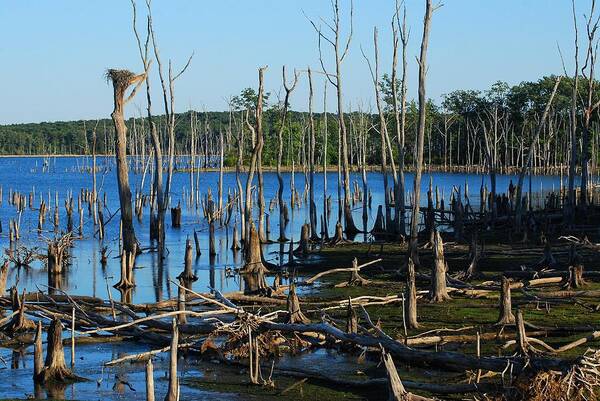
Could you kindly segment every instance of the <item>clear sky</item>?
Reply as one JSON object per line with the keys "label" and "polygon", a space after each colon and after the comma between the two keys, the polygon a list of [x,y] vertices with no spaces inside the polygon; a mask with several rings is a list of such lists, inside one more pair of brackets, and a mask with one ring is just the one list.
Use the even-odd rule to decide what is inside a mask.
{"label": "clear sky", "polygon": [[[102,77],[106,68],[126,68],[140,73],[141,66],[132,30],[130,0],[0,0],[0,124],[108,117],[112,107],[112,89]],[[274,99],[281,90],[281,68],[284,63],[290,69],[319,68],[316,35],[303,13],[313,18],[331,18],[330,2],[326,0],[153,0],[154,25],[163,60],[173,59],[174,66],[182,66],[191,52],[196,51],[191,67],[176,83],[176,110],[227,110],[227,99],[245,87],[257,85],[257,67],[267,64],[266,85]],[[572,65],[573,33],[570,0],[446,0],[433,17],[429,56],[428,96],[436,100],[443,94],[456,89],[484,89],[498,79],[512,84],[563,71],[556,44],[562,48],[568,68]],[[355,30],[349,55],[343,67],[346,105],[355,108],[362,104],[367,110],[373,103],[373,89],[360,48],[372,56],[372,29],[378,25],[382,72],[389,71],[391,64],[391,43],[390,22],[394,7],[394,0],[355,0]],[[409,96],[414,96],[416,84],[416,62],[422,31],[424,0],[406,0],[411,38],[409,50]],[[306,85],[303,81],[291,102],[294,109],[306,109]],[[144,96],[139,96],[127,107],[130,114],[145,106]],[[577,13],[581,24],[590,0],[577,0]],[[138,0],[139,29],[144,30],[145,1]],[[323,77],[318,77],[316,96],[321,96]],[[153,76],[154,92],[158,95],[158,80]],[[340,0],[343,8],[348,9],[349,0]],[[160,112],[157,96],[154,110]],[[333,90],[330,106],[333,110]]]}

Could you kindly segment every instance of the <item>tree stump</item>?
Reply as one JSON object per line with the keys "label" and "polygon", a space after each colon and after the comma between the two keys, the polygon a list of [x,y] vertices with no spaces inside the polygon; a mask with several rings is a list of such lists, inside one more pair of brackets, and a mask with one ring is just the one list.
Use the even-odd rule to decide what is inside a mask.
{"label": "tree stump", "polygon": [[383,212],[383,208],[382,205],[379,205],[378,208],[375,222],[372,230],[370,231],[376,240],[381,240],[387,238],[385,224],[385,220]]}
{"label": "tree stump", "polygon": [[446,281],[446,275],[447,267],[444,256],[443,242],[440,233],[436,230],[434,237],[433,249],[435,261],[434,262],[434,267],[431,273],[431,287],[429,295],[430,301],[433,303],[440,303],[451,298],[450,297],[447,292]]}
{"label": "tree stump", "polygon": [[269,272],[263,263],[261,246],[259,236],[254,223],[251,223],[249,229],[249,242],[246,247],[245,252],[245,263],[240,272],[245,275],[245,279],[249,285],[245,288],[246,293],[253,293],[266,290],[268,287],[265,280],[265,274]]}
{"label": "tree stump", "polygon": [[569,267],[569,275],[566,287],[570,289],[571,288],[579,288],[587,284],[583,278],[583,274],[584,268],[582,264],[576,264],[578,265],[573,265]]}
{"label": "tree stump", "polygon": [[46,360],[45,358],[44,367],[39,375],[39,380],[41,383],[56,382],[69,382],[82,380],[77,376],[66,366],[62,341],[62,325],[59,319],[55,318],[52,322],[48,330]]}
{"label": "tree stump", "polygon": [[1,329],[11,334],[23,332],[35,330],[36,324],[25,316],[25,289],[23,289],[23,294],[20,299],[16,287],[13,286],[10,292],[13,312],[17,312]]}
{"label": "tree stump", "polygon": [[301,311],[299,299],[296,293],[296,288],[293,282],[290,286],[288,295],[287,300],[287,310],[288,314],[287,319],[287,323],[293,324],[298,323],[304,324],[308,324],[310,321]]}
{"label": "tree stump", "polygon": [[6,292],[6,287],[9,269],[9,260],[7,259],[6,258],[0,267],[0,297],[4,296],[5,290]]}
{"label": "tree stump", "polygon": [[34,382],[38,382],[41,377],[41,373],[44,367],[44,363],[42,343],[42,326],[41,321],[38,321],[36,329],[36,333],[34,345],[34,371],[33,378]]}
{"label": "tree stump", "polygon": [[197,258],[201,256],[201,252],[199,239],[196,231],[194,231],[194,236],[195,248],[196,256]]}
{"label": "tree stump", "polygon": [[500,325],[515,324],[515,317],[512,312],[511,291],[510,285],[510,281],[503,275],[501,285],[500,304],[499,306],[500,312],[498,320],[496,324]]}
{"label": "tree stump", "polygon": [[131,288],[135,286],[133,279],[133,262],[134,258],[124,250],[121,255],[120,261],[121,267],[121,278],[118,283],[114,285],[114,288],[121,289],[126,289]]}
{"label": "tree stump", "polygon": [[406,329],[415,329],[419,327],[417,320],[417,305],[416,282],[415,267],[411,257],[409,257],[407,263],[407,270],[405,290],[404,295],[405,301],[404,310]]}
{"label": "tree stump", "polygon": [[216,256],[217,252],[216,251],[216,246],[215,233],[214,220],[211,219],[209,225],[209,255],[212,256]]}
{"label": "tree stump", "polygon": [[232,241],[231,250],[234,250],[232,251],[236,252],[241,248],[238,237],[239,237],[238,232],[237,224],[234,224],[233,230]]}
{"label": "tree stump", "polygon": [[298,248],[294,252],[294,254],[299,254],[303,257],[307,257],[310,253],[310,235],[309,237],[310,225],[308,224],[303,224],[301,228],[300,242]]}
{"label": "tree stump", "polygon": [[171,208],[171,217],[172,227],[176,228],[180,228],[181,226],[181,215],[182,211],[181,209],[180,202],[175,208]]}
{"label": "tree stump", "polygon": [[197,280],[197,276],[194,275],[192,268],[192,246],[189,237],[186,241],[186,244],[184,260],[184,270],[177,278],[181,280],[185,283],[185,287],[188,288],[191,284]]}
{"label": "tree stump", "polygon": [[178,341],[179,335],[177,323],[176,319],[172,319],[172,335],[170,351],[169,366],[169,377],[168,390],[164,400],[167,401],[177,401],[179,398],[179,381],[177,375],[177,369]]}

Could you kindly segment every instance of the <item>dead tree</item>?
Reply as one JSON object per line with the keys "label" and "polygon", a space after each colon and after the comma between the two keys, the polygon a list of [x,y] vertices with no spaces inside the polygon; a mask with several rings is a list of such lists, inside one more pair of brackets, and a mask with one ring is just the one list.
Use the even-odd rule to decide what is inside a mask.
{"label": "dead tree", "polygon": [[[114,92],[114,107],[111,117],[114,124],[116,149],[117,177],[120,205],[123,241],[123,247],[128,252],[133,252],[137,242],[133,224],[132,197],[129,182],[127,155],[127,129],[124,119],[124,109],[126,104],[134,98],[137,91],[146,78],[146,71],[142,74],[136,75],[127,70],[109,69],[106,74],[107,80],[112,81]],[[131,85],[135,85],[133,91],[125,99],[125,93]]]}
{"label": "dead tree", "polygon": [[404,316],[405,324],[407,329],[415,329],[419,327],[417,320],[417,303],[416,282],[415,267],[409,255],[407,265],[406,282],[404,292]]}
{"label": "dead tree", "polygon": [[62,324],[58,318],[54,318],[48,330],[48,335],[46,357],[43,368],[39,376],[39,382],[43,383],[54,382],[69,382],[82,380],[71,371],[71,370],[67,368],[65,361],[62,339]]}
{"label": "dead tree", "polygon": [[357,334],[358,330],[358,319],[355,311],[352,305],[351,297],[349,297],[348,300],[347,312],[346,321],[346,332],[349,334]]}
{"label": "dead tree", "polygon": [[287,300],[287,310],[288,314],[286,319],[287,323],[294,324],[298,323],[303,324],[307,324],[311,321],[301,312],[300,303],[298,297],[296,293],[296,287],[293,282],[290,286],[288,295]]}
{"label": "dead tree", "polygon": [[9,262],[6,258],[0,267],[0,297],[5,295],[6,287],[9,269]]}
{"label": "dead tree", "polygon": [[430,301],[434,303],[438,303],[450,299],[446,286],[446,277],[447,267],[444,256],[443,243],[440,233],[437,230],[434,235],[434,242],[433,246],[434,258],[434,267],[431,273],[431,287],[429,295]]}
{"label": "dead tree", "polygon": [[418,120],[416,148],[416,165],[413,192],[413,201],[411,219],[411,225],[409,249],[408,255],[413,258],[413,262],[418,265],[418,229],[420,205],[421,181],[423,166],[424,138],[426,127],[427,100],[426,93],[427,53],[429,38],[431,19],[434,9],[431,0],[426,0],[423,31],[419,61],[418,114]]}
{"label": "dead tree", "polygon": [[291,85],[288,84],[286,77],[286,69],[284,65],[282,71],[285,95],[280,117],[280,125],[278,131],[278,146],[277,167],[278,191],[278,199],[280,220],[280,231],[278,241],[283,242],[287,241],[285,234],[284,214],[285,202],[283,194],[284,190],[283,176],[281,171],[283,154],[283,132],[284,132],[291,94],[296,86],[299,78],[298,73],[294,70],[294,78]]}
{"label": "dead tree", "polygon": [[43,370],[44,366],[43,350],[42,345],[42,326],[41,321],[37,321],[36,334],[34,344],[34,370],[33,379],[36,384],[41,378],[41,374]]}
{"label": "dead tree", "polygon": [[380,151],[381,163],[381,169],[383,180],[384,199],[385,209],[385,226],[388,232],[396,231],[396,227],[392,224],[391,213],[391,193],[388,189],[388,174],[387,157],[389,153],[395,192],[397,192],[398,182],[398,178],[390,140],[387,125],[385,113],[382,103],[380,90],[379,67],[378,36],[377,28],[375,27],[373,32],[374,52],[374,68],[368,58],[363,51],[363,56],[368,64],[375,93],[375,97],[376,105],[379,117],[379,127],[381,147]]}
{"label": "dead tree", "polygon": [[27,318],[25,314],[25,289],[23,290],[23,294],[20,299],[16,287],[12,287],[10,292],[12,305],[12,309],[15,314],[5,325],[1,327],[1,330],[5,331],[11,334],[22,332],[31,331],[36,327],[34,322]]}
{"label": "dead tree", "polygon": [[556,81],[553,90],[547,103],[543,114],[537,128],[535,135],[532,140],[525,164],[522,167],[519,173],[518,181],[516,191],[515,227],[517,231],[520,231],[522,217],[522,189],[523,183],[527,169],[531,167],[531,163],[534,149],[534,145],[538,140],[540,135],[543,130],[545,121],[550,110],[551,105],[556,93],[562,77],[559,76]]}
{"label": "dead tree", "polygon": [[515,324],[515,317],[512,312],[511,292],[510,281],[504,276],[502,276],[501,285],[500,302],[499,306],[500,312],[498,320],[495,324],[502,325]]}
{"label": "dead tree", "polygon": [[[399,162],[395,204],[396,214],[396,218],[398,226],[397,231],[399,235],[404,235],[405,231],[405,183],[404,170],[405,148],[406,105],[407,56],[406,53],[409,38],[409,34],[406,28],[406,7],[404,10],[402,24],[400,24],[399,7],[398,0],[396,4],[395,18],[392,18],[393,50],[391,84],[394,118],[398,143],[398,156]],[[400,89],[400,103],[398,99],[397,71],[398,47],[398,40],[402,41],[402,75]]]}
{"label": "dead tree", "polygon": [[179,382],[177,374],[178,343],[179,337],[179,333],[176,319],[172,319],[172,335],[170,351],[169,364],[169,377],[168,390],[166,395],[163,401],[175,401],[179,400]]}
{"label": "dead tree", "polygon": [[313,241],[319,241],[319,237],[317,234],[317,214],[315,201],[314,184],[315,163],[316,133],[313,112],[313,90],[312,73],[310,67],[308,69],[309,93],[309,137],[308,135],[309,142],[308,146],[309,154],[309,203],[310,239]]}
{"label": "dead tree", "polygon": [[[350,32],[344,41],[341,34],[341,14],[339,6],[339,0],[332,1],[333,15],[331,22],[326,22],[327,26],[332,29],[333,37],[324,34],[321,27],[311,20],[309,21],[317,33],[318,39],[319,57],[321,66],[325,75],[331,84],[336,88],[337,100],[337,109],[340,140],[339,149],[340,153],[343,176],[344,201],[343,210],[345,225],[345,230],[349,237],[353,237],[359,231],[355,225],[352,217],[350,193],[350,176],[348,158],[348,137],[343,106],[342,65],[347,55],[353,35],[353,17],[354,9],[352,0],[350,6],[350,14],[349,18]],[[322,54],[322,41],[327,42],[331,47],[333,51],[335,60],[335,74],[328,73]]]}
{"label": "dead tree", "polygon": [[252,221],[249,226],[249,241],[245,247],[245,263],[243,267],[240,271],[240,273],[245,274],[251,284],[251,288],[247,288],[247,292],[251,292],[262,291],[268,287],[265,280],[265,274],[269,272],[263,263],[261,245],[257,230]]}
{"label": "dead tree", "polygon": [[[259,75],[259,87],[255,115],[255,126],[251,125],[249,121],[249,109],[246,113],[246,125],[256,140],[252,153],[247,177],[245,193],[245,225],[247,229],[252,224],[252,183],[255,173],[259,167],[260,157],[264,143],[262,124],[263,101],[264,91],[264,72],[267,67],[262,67],[258,69]],[[246,230],[246,235],[244,243],[248,243],[250,231]],[[260,189],[259,199],[262,194],[262,188],[258,188]],[[263,222],[259,217],[259,225]],[[259,183],[259,187],[261,187],[263,183]],[[264,240],[259,236],[260,241]],[[258,235],[261,231],[260,226]],[[262,209],[261,213],[265,212]]]}
{"label": "dead tree", "polygon": [[193,274],[192,265],[192,249],[191,240],[188,238],[186,241],[185,253],[184,262],[184,270],[177,278],[181,280],[186,283],[185,287],[191,286],[191,283],[197,280],[197,276]]}

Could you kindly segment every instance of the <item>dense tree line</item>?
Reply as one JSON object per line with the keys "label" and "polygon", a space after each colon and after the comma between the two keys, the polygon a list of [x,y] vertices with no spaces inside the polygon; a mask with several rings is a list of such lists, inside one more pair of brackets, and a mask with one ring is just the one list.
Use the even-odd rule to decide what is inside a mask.
{"label": "dense tree line", "polygon": [[[522,166],[530,145],[534,147],[532,167],[548,171],[568,164],[570,155],[569,130],[571,119],[570,114],[573,78],[563,78],[550,111],[548,121],[535,144],[530,143],[556,79],[554,76],[546,76],[537,81],[521,83],[512,87],[503,82],[497,82],[485,91],[457,90],[443,96],[439,104],[429,100],[428,105],[424,160],[426,164],[442,166],[449,169],[461,166],[485,165],[488,150],[498,161],[499,169]],[[0,126],[0,153],[21,155],[40,154],[92,154],[92,131],[96,130],[96,154],[114,153],[114,134],[109,119],[97,121],[49,122]],[[254,109],[256,102],[256,92],[250,87],[231,99],[231,111],[215,112],[200,112],[190,111],[176,115],[176,154],[190,154],[191,122],[194,117],[197,133],[194,152],[200,155],[218,155],[219,133],[225,136],[225,165],[233,166],[237,157],[237,132],[247,130],[244,123],[245,111]],[[349,134],[349,161],[353,166],[361,163],[360,153],[364,151],[364,161],[369,165],[381,164],[380,122],[377,115],[369,110],[352,110],[345,116]],[[306,165],[308,154],[308,142],[309,116],[307,112],[290,111],[283,128],[284,138],[283,165]],[[263,165],[274,166],[277,160],[277,137],[280,126],[280,103],[269,104],[267,92],[263,117],[264,134]],[[314,113],[315,128],[317,133],[316,158],[318,163],[322,160],[324,121],[328,124],[327,160],[331,165],[338,162],[338,123],[333,113],[325,120],[322,113]],[[129,141],[129,154],[148,154],[151,148],[147,124],[143,118],[131,118],[127,121]],[[407,103],[406,118],[406,146],[409,151],[415,146],[415,132],[418,113],[416,102]],[[394,136],[390,77],[384,75],[380,83],[389,133]],[[591,118],[591,138],[589,145],[592,154],[591,169],[595,168],[597,161],[598,139],[597,130],[599,115],[596,111]],[[166,127],[164,116],[154,116],[156,124],[166,143]],[[244,136],[244,163],[251,150],[251,136],[247,131]],[[580,77],[578,87],[582,99],[587,86],[586,77]],[[582,128],[584,111],[582,106],[577,108],[577,126]],[[413,163],[414,152],[408,151],[406,158],[409,167]],[[577,154],[582,154],[582,142],[579,138]]]}

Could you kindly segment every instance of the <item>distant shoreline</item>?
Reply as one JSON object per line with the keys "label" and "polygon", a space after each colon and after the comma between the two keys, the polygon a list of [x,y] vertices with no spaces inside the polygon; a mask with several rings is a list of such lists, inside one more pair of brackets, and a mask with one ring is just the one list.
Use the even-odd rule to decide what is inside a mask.
{"label": "distant shoreline", "polygon": [[[463,166],[447,166],[435,164],[424,166],[424,172],[466,173],[475,174],[488,174],[488,170],[486,166],[479,165]],[[85,154],[55,154],[49,155],[45,154],[31,155],[32,154],[22,155],[15,154],[7,155],[0,155],[0,158],[85,158],[91,159],[93,155]],[[565,165],[563,166],[551,167],[547,169],[541,167],[532,169],[534,175],[562,175],[567,176],[569,167]],[[519,173],[520,167],[500,168],[497,174],[514,175]],[[381,172],[381,165],[370,165],[365,167],[366,172]],[[218,172],[220,167],[196,168],[195,171]],[[276,166],[262,166],[262,170],[266,172],[274,172],[277,170]],[[224,166],[222,171],[229,172],[236,172],[236,166]],[[338,165],[327,165],[327,172],[337,172]],[[287,173],[292,172],[292,166],[281,166],[281,171]],[[293,171],[297,173],[304,173],[303,165],[297,165]],[[351,165],[350,172],[361,172],[360,167],[356,165]],[[98,154],[97,158],[115,157],[115,154]],[[176,169],[176,173],[190,172],[188,167]],[[323,169],[321,164],[315,164],[315,172],[322,172]],[[405,166],[405,172],[410,173],[414,172],[413,166]],[[180,154],[175,157],[190,156],[187,154]],[[388,166],[388,173],[392,173],[391,166]],[[245,172],[247,166],[242,166],[242,171]],[[201,158],[202,156],[196,154],[196,157]]]}

